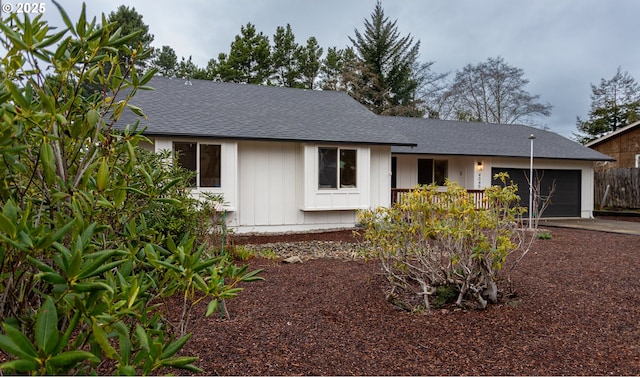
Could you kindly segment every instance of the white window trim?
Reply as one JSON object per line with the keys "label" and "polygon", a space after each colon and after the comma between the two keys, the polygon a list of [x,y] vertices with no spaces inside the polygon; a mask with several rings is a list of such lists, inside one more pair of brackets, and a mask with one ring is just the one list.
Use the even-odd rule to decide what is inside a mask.
{"label": "white window trim", "polygon": [[[199,176],[197,176],[196,187],[191,188],[191,197],[198,198],[204,193],[219,194],[223,196],[224,200],[224,209],[228,211],[238,211],[238,143],[233,141],[214,139],[180,138],[172,138],[160,137],[153,140],[156,153],[166,150],[173,152],[173,142],[193,142],[199,144],[221,145],[221,187],[197,187],[199,183]],[[199,170],[199,160],[197,164]]]}
{"label": "white window trim", "polygon": [[[175,143],[195,143],[196,145],[195,167],[196,177],[195,181],[196,185],[192,189],[198,190],[202,192],[207,191],[214,192],[222,190],[224,187],[224,173],[225,167],[223,163],[223,157],[222,150],[223,148],[222,143],[210,142],[204,142],[193,140],[184,141],[182,140],[173,140],[172,143],[172,152],[175,159]],[[200,186],[201,176],[200,156],[201,150],[201,145],[211,145],[220,147],[220,186]]]}
{"label": "white window trim", "polygon": [[[339,144],[305,144],[304,149],[304,169],[304,190],[299,207],[302,211],[326,211],[349,210],[365,209],[370,207],[371,183],[371,149],[367,146]],[[319,148],[356,149],[356,187],[319,188]]]}
{"label": "white window trim", "polygon": [[636,168],[640,168],[640,154],[636,154],[635,157],[635,166]]}
{"label": "white window trim", "polygon": [[[359,183],[358,176],[359,171],[358,154],[358,148],[349,146],[348,147],[338,146],[329,146],[319,145],[317,149],[318,156],[320,149],[336,149],[337,153],[336,168],[336,187],[320,187],[320,179],[319,162],[316,168],[316,174],[317,186],[318,190],[325,191],[345,190],[356,191],[358,190]],[[343,187],[340,178],[340,152],[343,150],[351,150],[356,152],[356,169],[355,186],[351,187]]]}

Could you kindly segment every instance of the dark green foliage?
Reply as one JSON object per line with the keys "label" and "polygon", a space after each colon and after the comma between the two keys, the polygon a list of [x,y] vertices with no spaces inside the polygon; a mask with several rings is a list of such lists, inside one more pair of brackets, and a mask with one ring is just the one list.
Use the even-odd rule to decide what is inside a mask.
{"label": "dark green foliage", "polygon": [[[116,27],[121,29],[121,35],[135,35],[125,45],[131,50],[136,50],[139,52],[149,50],[154,39],[154,35],[149,33],[149,26],[144,23],[143,16],[136,11],[134,7],[129,8],[128,6],[120,5],[117,10],[110,13],[108,17],[108,23],[116,23]],[[147,61],[152,56],[148,55],[143,58],[137,58],[134,64],[140,69],[144,69],[147,65]],[[120,53],[121,61],[128,60],[127,55]]]}
{"label": "dark green foliage", "polygon": [[258,33],[255,28],[255,25],[249,23],[241,28],[241,35],[236,36],[234,41],[231,44],[229,55],[222,53],[218,55],[218,60],[212,73],[214,78],[221,81],[254,84],[265,84],[271,74],[270,53],[269,39],[262,32]]}
{"label": "dark green foliage", "polygon": [[301,53],[301,47],[295,41],[295,37],[288,23],[286,29],[282,26],[277,27],[276,33],[273,37],[273,47],[271,53],[272,72],[273,71],[271,82],[272,85],[288,87],[298,87],[301,80],[301,74],[298,59]]}
{"label": "dark green foliage", "polygon": [[321,58],[324,50],[319,46],[315,37],[310,37],[307,41],[306,46],[301,47],[299,51],[298,62],[299,66],[301,86],[306,89],[314,89],[314,83],[319,74],[321,65]]}
{"label": "dark green foliage", "polygon": [[339,90],[341,86],[341,79],[344,66],[344,51],[340,50],[335,47],[330,47],[327,52],[327,54],[323,60],[320,68],[321,82],[321,88],[324,90]]}
{"label": "dark green foliage", "polygon": [[[172,166],[170,155],[157,155],[142,150],[149,142],[135,125],[118,126],[124,110],[143,115],[142,110],[128,103],[138,90],[144,90],[155,71],[140,73],[136,66],[137,59],[147,56],[149,51],[134,51],[128,45],[137,34],[122,35],[103,15],[101,24],[86,19],[84,8],[75,25],[62,8],[58,8],[66,27],[53,33],[39,15],[34,20],[14,14],[0,26],[4,54],[0,59],[0,174],[0,322],[0,347],[10,359],[0,366],[5,373],[56,374],[92,374],[99,370],[108,374],[153,374],[168,366],[196,371],[193,357],[179,356],[179,351],[189,338],[187,316],[179,319],[177,334],[161,314],[166,298],[179,292],[184,296],[183,311],[188,312],[197,297],[210,300],[210,314],[220,302],[239,294],[238,282],[258,280],[257,272],[233,265],[225,254],[224,231],[215,198],[198,203],[186,194],[190,174]],[[99,90],[84,91],[88,85]]]}
{"label": "dark green foliage", "polygon": [[591,84],[591,107],[587,120],[582,120],[579,116],[575,124],[579,132],[576,136],[580,142],[585,143],[598,138],[625,126],[629,125],[640,120],[640,86],[632,76],[627,72],[622,72],[619,66],[615,75],[609,80],[601,79],[599,86]]}
{"label": "dark green foliage", "polygon": [[192,61],[192,57],[190,56],[186,61],[183,56],[177,66],[176,73],[176,77],[182,78],[186,80],[195,79],[210,79],[209,75],[207,71],[195,65]]}
{"label": "dark green foliage", "polygon": [[344,77],[347,92],[374,112],[383,115],[422,116],[423,112],[419,108],[419,103],[416,99],[419,83],[414,75],[414,71],[419,51],[420,42],[413,43],[413,38],[409,35],[402,37],[399,32],[395,21],[391,22],[386,16],[379,1],[371,15],[371,20],[365,20],[365,29],[362,34],[356,29],[354,38],[350,38],[354,51],[357,55],[357,59],[346,62]]}
{"label": "dark green foliage", "polygon": [[163,46],[160,50],[156,50],[156,55],[152,62],[152,66],[157,70],[159,74],[165,77],[174,77],[176,73],[178,63],[176,54],[174,50],[169,46]]}

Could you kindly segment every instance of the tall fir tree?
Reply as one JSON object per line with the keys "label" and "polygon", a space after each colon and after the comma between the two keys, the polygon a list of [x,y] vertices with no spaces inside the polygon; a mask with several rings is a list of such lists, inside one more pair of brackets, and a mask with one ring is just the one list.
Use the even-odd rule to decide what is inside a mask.
{"label": "tall fir tree", "polygon": [[334,46],[328,48],[326,56],[322,59],[319,76],[320,76],[320,86],[322,90],[343,90],[342,81],[342,77],[344,66],[344,50],[338,48]]}
{"label": "tall fir tree", "polygon": [[345,83],[349,93],[376,113],[385,115],[422,116],[423,112],[419,109],[419,102],[416,98],[418,83],[413,71],[418,57],[420,42],[414,42],[411,35],[401,36],[398,30],[397,21],[391,22],[384,14],[381,3],[378,1],[370,20],[365,20],[365,28],[363,33],[355,29],[355,38],[349,37],[358,60],[344,67],[351,72],[345,71]]}
{"label": "tall fir tree", "polygon": [[307,44],[299,49],[298,58],[298,62],[300,74],[301,86],[306,89],[314,89],[314,87],[316,80],[319,76],[322,59],[323,49],[319,45],[315,37],[311,37],[307,40]]}
{"label": "tall fir tree", "polygon": [[295,42],[295,38],[289,23],[285,28],[281,26],[277,27],[276,32],[273,37],[273,47],[271,53],[272,74],[271,79],[271,84],[276,86],[293,87],[297,87],[301,81],[299,64],[298,59],[300,55],[300,46]]}

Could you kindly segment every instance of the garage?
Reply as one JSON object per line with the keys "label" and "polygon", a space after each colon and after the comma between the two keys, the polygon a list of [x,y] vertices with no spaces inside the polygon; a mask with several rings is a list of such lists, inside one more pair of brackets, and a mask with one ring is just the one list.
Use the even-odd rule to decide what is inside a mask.
{"label": "garage", "polygon": [[[541,196],[548,196],[551,189],[555,181],[556,188],[551,199],[551,204],[542,215],[542,217],[580,217],[581,213],[581,170],[541,169],[543,170],[534,170],[534,177],[541,177]],[[529,169],[522,169],[494,167],[492,170],[492,176],[500,172],[504,172],[508,173],[513,182],[518,185],[518,194],[521,199],[521,206],[528,207],[529,199],[529,184],[527,178],[529,175]],[[493,184],[500,184],[495,179]]]}

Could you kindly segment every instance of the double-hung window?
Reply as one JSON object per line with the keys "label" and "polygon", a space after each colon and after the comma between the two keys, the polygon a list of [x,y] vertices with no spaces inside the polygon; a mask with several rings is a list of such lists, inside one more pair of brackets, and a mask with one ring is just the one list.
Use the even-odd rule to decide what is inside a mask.
{"label": "double-hung window", "polygon": [[357,188],[357,150],[344,148],[330,147],[320,147],[318,150],[318,185],[320,189]]}
{"label": "double-hung window", "polygon": [[174,142],[173,145],[174,154],[177,155],[178,164],[185,169],[196,172],[196,176],[190,182],[193,187],[214,188],[221,188],[221,145],[190,142]]}

